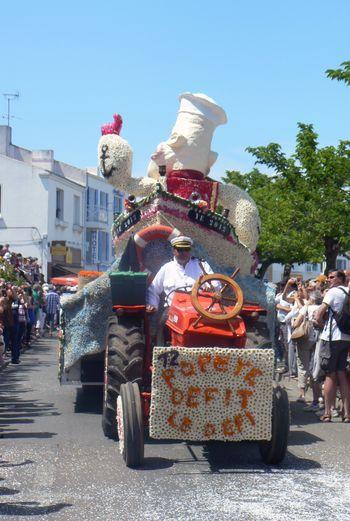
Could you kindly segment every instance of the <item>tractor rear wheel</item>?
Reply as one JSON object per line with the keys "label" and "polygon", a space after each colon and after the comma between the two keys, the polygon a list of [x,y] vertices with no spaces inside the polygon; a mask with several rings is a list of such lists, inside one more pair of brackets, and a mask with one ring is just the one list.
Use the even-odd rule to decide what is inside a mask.
{"label": "tractor rear wheel", "polygon": [[144,431],[142,410],[139,386],[135,383],[127,382],[126,384],[122,384],[120,388],[120,394],[117,400],[117,416],[119,443],[119,448],[125,462],[128,467],[138,467],[143,464],[144,454]]}
{"label": "tractor rear wheel", "polygon": [[111,315],[108,322],[105,361],[104,390],[104,394],[102,420],[102,426],[105,436],[114,439],[118,439],[118,433],[116,415],[117,399],[120,392],[120,385],[127,382],[133,382],[140,384],[142,380],[144,345],[143,329],[140,320],[133,318],[119,318],[115,315]]}
{"label": "tractor rear wheel", "polygon": [[279,464],[284,458],[287,450],[290,420],[290,415],[288,395],[285,389],[278,385],[275,385],[273,389],[272,423],[272,438],[268,441],[263,441],[259,442],[259,446],[261,457],[264,463],[269,464]]}

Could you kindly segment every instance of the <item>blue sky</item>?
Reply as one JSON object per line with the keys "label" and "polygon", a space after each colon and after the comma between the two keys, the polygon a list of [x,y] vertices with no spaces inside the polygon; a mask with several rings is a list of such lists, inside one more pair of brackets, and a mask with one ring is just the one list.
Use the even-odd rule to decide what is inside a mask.
{"label": "blue sky", "polygon": [[[174,123],[178,106],[177,96],[184,91],[202,92],[214,98],[227,112],[228,124],[217,129],[212,148],[220,154],[212,170],[213,177],[220,178],[228,168],[249,171],[253,165],[253,157],[244,150],[248,146],[258,146],[278,141],[288,153],[293,152],[298,121],[314,124],[322,145],[336,144],[339,139],[350,139],[350,88],[326,78],[324,71],[350,59],[350,2],[346,0],[331,2],[324,0],[264,1],[178,1],[172,4],[166,2],[74,1],[49,2],[20,0],[15,3],[2,3],[0,14],[1,23],[0,42],[0,92],[20,91],[21,97],[13,103],[13,143],[32,149],[54,148],[56,159],[82,167],[96,165],[96,149],[102,123],[111,120],[114,112],[122,113],[124,125],[121,135],[128,140],[134,151],[133,176],[144,175],[151,154],[159,142],[167,138]],[[5,98],[1,97],[1,114],[6,112]]]}

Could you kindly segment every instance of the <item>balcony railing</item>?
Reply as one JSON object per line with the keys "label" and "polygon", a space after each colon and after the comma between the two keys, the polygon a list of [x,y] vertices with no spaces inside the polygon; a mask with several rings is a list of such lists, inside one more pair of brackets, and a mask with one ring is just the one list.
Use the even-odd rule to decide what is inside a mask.
{"label": "balcony railing", "polygon": [[88,205],[87,208],[87,221],[106,223],[108,222],[108,215],[107,208],[103,208],[99,206],[92,205]]}

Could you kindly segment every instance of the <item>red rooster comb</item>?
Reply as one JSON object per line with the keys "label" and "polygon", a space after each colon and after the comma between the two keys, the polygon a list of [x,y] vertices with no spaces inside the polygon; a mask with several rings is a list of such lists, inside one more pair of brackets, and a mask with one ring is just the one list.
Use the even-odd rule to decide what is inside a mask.
{"label": "red rooster comb", "polygon": [[118,136],[120,132],[122,127],[123,122],[122,117],[118,114],[114,114],[113,116],[114,122],[112,123],[107,123],[102,125],[101,127],[101,131],[102,135],[113,134],[117,134]]}

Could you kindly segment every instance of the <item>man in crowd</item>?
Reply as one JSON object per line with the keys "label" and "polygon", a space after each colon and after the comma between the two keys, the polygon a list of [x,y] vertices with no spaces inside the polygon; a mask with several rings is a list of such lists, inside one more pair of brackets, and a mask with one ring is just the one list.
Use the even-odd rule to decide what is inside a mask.
{"label": "man in crowd", "polygon": [[60,306],[60,298],[53,285],[50,285],[47,292],[46,297],[46,314],[47,312],[46,318],[47,324],[49,327],[49,336],[52,337],[52,333],[54,329],[55,323],[55,318],[58,310]]}
{"label": "man in crowd", "polygon": [[324,414],[320,419],[324,422],[330,422],[332,418],[331,414],[331,410],[336,398],[337,383],[339,383],[342,397],[344,410],[343,421],[350,424],[350,385],[346,370],[348,349],[350,348],[350,335],[344,333],[339,329],[334,315],[341,311],[346,297],[347,288],[345,287],[346,281],[345,273],[339,269],[329,272],[327,280],[329,288],[324,297],[321,305],[316,313],[316,321],[319,326],[324,326],[320,337],[322,341],[320,352],[325,353],[325,357],[328,361],[325,370],[326,375],[325,379],[324,388],[325,409]]}

